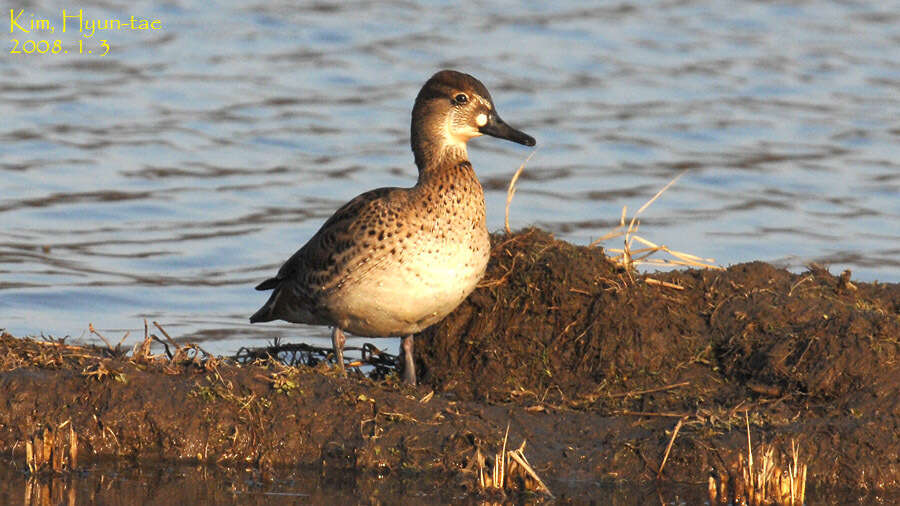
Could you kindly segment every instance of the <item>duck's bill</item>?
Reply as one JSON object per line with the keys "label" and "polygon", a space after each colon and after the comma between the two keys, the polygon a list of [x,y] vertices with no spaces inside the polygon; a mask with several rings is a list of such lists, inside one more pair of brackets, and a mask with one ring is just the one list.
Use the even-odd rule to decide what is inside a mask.
{"label": "duck's bill", "polygon": [[528,146],[533,146],[537,143],[534,138],[523,132],[513,128],[506,123],[496,114],[490,114],[487,123],[479,129],[481,133],[508,140]]}

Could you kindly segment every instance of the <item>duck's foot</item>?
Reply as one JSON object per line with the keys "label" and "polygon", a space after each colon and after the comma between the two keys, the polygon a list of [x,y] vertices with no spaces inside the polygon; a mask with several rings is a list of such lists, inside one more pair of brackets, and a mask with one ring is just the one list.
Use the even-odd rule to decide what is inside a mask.
{"label": "duck's foot", "polygon": [[407,384],[414,386],[416,385],[416,378],[414,360],[413,355],[414,339],[413,335],[409,335],[402,338],[401,344],[401,348],[403,352],[403,381]]}
{"label": "duck's foot", "polygon": [[334,327],[332,333],[332,339],[333,349],[335,356],[336,366],[342,375],[346,375],[343,356],[343,349],[346,339],[346,337],[342,330],[338,327]]}

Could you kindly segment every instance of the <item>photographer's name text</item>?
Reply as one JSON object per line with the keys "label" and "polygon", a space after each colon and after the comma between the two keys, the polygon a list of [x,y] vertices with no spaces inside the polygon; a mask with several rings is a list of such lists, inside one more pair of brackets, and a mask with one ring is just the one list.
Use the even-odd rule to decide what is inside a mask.
{"label": "photographer's name text", "polygon": [[100,19],[86,17],[82,8],[74,11],[61,10],[60,23],[54,24],[50,19],[37,17],[32,13],[26,13],[25,9],[9,9],[9,34],[31,34],[35,32],[55,33],[57,25],[61,27],[61,32],[76,31],[86,38],[91,38],[99,31],[122,31],[126,30],[139,31],[153,31],[163,29],[162,21],[158,19],[148,19],[133,15],[128,19],[110,18]]}

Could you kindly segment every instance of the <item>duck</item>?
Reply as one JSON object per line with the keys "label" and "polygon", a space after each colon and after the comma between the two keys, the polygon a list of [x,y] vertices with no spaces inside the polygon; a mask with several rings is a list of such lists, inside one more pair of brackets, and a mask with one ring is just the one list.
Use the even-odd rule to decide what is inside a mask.
{"label": "duck", "polygon": [[408,188],[379,188],[363,193],[339,208],[298,251],[283,264],[275,276],[259,283],[255,290],[272,291],[264,305],[249,318],[251,323],[281,320],[288,322],[332,327],[331,337],[336,366],[344,374],[343,349],[347,332],[363,337],[401,337],[402,381],[415,387],[414,334],[445,318],[472,292],[485,273],[490,255],[490,240],[486,222],[485,194],[467,154],[467,141],[484,134],[531,147],[537,143],[533,137],[508,125],[498,114],[493,99],[483,83],[471,75],[450,69],[436,72],[424,83],[413,104],[411,126],[411,146],[418,173],[416,184]]}

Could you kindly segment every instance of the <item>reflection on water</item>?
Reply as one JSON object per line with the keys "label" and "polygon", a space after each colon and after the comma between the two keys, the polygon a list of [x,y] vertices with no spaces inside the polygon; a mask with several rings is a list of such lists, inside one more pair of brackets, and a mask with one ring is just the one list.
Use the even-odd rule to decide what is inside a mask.
{"label": "reflection on water", "polygon": [[435,486],[441,485],[432,479],[427,485],[414,480],[395,477],[388,479],[372,474],[357,473],[349,471],[332,474],[316,469],[281,470],[264,473],[207,466],[186,466],[142,461],[140,466],[105,462],[69,474],[28,476],[12,467],[0,463],[0,503],[42,506],[59,505],[71,506],[101,504],[225,504],[258,505],[285,504],[396,504],[408,494],[439,503],[451,503],[453,496]]}
{"label": "reflection on water", "polygon": [[[0,462],[0,503],[41,506],[58,505],[74,506],[100,504],[197,504],[238,505],[323,504],[459,504],[461,500],[470,501],[475,498],[458,488],[458,481],[448,487],[447,476],[414,474],[380,475],[373,473],[311,469],[286,469],[263,472],[231,469],[214,466],[187,466],[142,461],[140,467],[119,463],[98,463],[90,468],[64,475],[31,477],[4,462]],[[702,504],[706,493],[704,487],[667,484],[661,491],[652,486],[636,487],[624,483],[592,482],[552,482],[548,484],[555,493],[556,497],[582,503],[602,497],[602,504]],[[488,501],[482,504],[499,504]]]}
{"label": "reflection on water", "polygon": [[[441,3],[319,2],[297,6],[292,2],[139,4],[116,2],[79,5],[91,19],[137,16],[162,20],[163,30],[105,32],[111,49],[105,57],[72,54],[10,55],[0,60],[0,188],[0,325],[16,334],[43,333],[83,337],[89,321],[109,335],[139,330],[143,318],[162,322],[171,333],[202,341],[211,352],[224,353],[277,336],[324,339],[327,329],[271,325],[250,327],[245,320],[265,299],[251,287],[268,276],[341,204],[370,187],[411,185],[416,177],[408,142],[409,113],[417,88],[437,69],[450,66],[476,74],[496,94],[503,117],[537,137],[539,149],[523,175],[511,210],[512,226],[535,224],[582,245],[612,229],[624,204],[634,210],[682,169],[689,172],[643,215],[642,236],[726,264],[763,258],[798,269],[813,259],[867,280],[900,281],[900,151],[900,55],[900,11],[878,3],[640,2],[590,9],[574,1],[529,5],[500,1],[448,6]],[[520,146],[475,141],[470,144],[471,157],[488,191],[489,226],[501,228],[507,180],[529,152]],[[59,19],[58,5],[34,1],[25,9],[37,18]]]}
{"label": "reflection on water", "polygon": [[[207,504],[230,505],[335,504],[457,504],[475,499],[463,490],[446,484],[447,476],[413,474],[404,476],[304,468],[275,470],[264,472],[199,465],[193,466],[146,462],[136,466],[123,463],[101,462],[75,472],[61,475],[31,476],[7,461],[0,461],[0,504],[24,504],[28,506],[116,504]],[[707,501],[706,486],[664,482],[639,487],[618,481],[614,483],[601,480],[589,482],[572,480],[547,483],[555,496],[562,501],[616,505],[652,504],[676,505],[703,504]],[[844,504],[866,501],[857,491],[818,489],[807,490],[807,504]],[[897,495],[872,492],[869,502],[883,504],[896,503]],[[482,504],[499,504],[485,500]]]}

